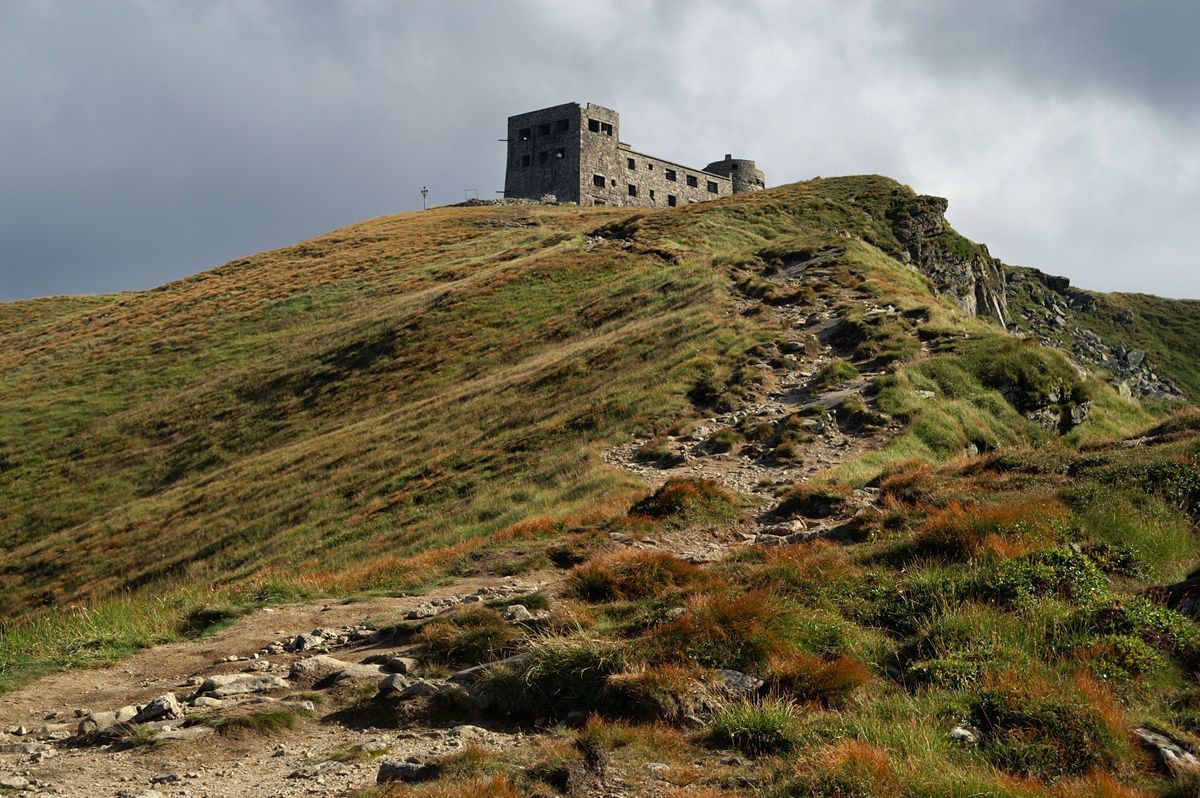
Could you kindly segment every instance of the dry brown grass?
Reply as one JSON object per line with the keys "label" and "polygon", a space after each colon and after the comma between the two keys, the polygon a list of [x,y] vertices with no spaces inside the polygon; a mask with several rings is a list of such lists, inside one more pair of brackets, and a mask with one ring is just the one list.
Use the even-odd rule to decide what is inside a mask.
{"label": "dry brown grass", "polygon": [[668,553],[656,551],[627,551],[592,560],[577,567],[568,575],[565,590],[566,594],[588,601],[599,602],[648,598],[672,590],[713,581],[710,573]]}

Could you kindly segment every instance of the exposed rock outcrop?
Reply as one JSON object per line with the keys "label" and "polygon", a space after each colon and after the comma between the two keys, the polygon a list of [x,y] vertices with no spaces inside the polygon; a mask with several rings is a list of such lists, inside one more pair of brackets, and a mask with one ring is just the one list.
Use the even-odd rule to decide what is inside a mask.
{"label": "exposed rock outcrop", "polygon": [[956,233],[944,218],[949,201],[939,197],[921,195],[895,203],[888,211],[894,234],[904,249],[901,256],[929,277],[936,290],[950,297],[968,313],[993,319],[1002,325],[1007,325],[1008,317],[1004,270],[999,260],[991,257],[985,246],[971,242]]}

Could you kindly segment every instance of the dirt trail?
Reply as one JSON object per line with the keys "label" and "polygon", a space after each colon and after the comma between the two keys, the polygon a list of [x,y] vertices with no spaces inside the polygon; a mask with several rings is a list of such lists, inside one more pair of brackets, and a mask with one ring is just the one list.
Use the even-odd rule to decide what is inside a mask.
{"label": "dirt trail", "polygon": [[[278,736],[213,735],[124,750],[109,746],[83,746],[65,736],[81,723],[76,715],[142,704],[171,691],[181,698],[195,691],[199,680],[217,674],[248,673],[286,677],[292,663],[315,653],[260,654],[267,646],[319,628],[353,627],[369,620],[375,625],[393,623],[442,600],[449,606],[467,596],[505,596],[552,588],[553,573],[541,572],[516,579],[496,577],[461,579],[418,596],[372,599],[347,603],[306,603],[259,609],[236,620],[231,626],[204,640],[165,644],[149,648],[109,668],[72,671],[46,676],[0,699],[0,794],[84,796],[100,798],[173,796],[199,798],[263,796],[338,795],[373,784],[380,763],[364,752],[347,765],[330,759],[362,745],[388,750],[388,758],[429,757],[452,752],[473,741],[493,748],[519,744],[524,736],[469,727],[425,728],[411,732],[383,731],[328,715],[333,707],[317,703],[316,718]],[[330,654],[347,663],[358,663],[373,654],[386,654],[394,646],[366,641],[337,648]],[[299,685],[292,689],[278,691],[263,700],[312,699],[312,692]],[[231,654],[245,658],[236,662],[225,661]]]}

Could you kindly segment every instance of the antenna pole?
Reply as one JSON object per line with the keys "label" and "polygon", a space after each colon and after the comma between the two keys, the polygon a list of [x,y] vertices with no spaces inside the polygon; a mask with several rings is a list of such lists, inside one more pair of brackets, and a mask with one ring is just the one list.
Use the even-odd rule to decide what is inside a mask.
{"label": "antenna pole", "polygon": [[420,191],[422,196],[423,206],[423,210],[427,210],[427,196],[430,190],[426,187],[424,185]]}

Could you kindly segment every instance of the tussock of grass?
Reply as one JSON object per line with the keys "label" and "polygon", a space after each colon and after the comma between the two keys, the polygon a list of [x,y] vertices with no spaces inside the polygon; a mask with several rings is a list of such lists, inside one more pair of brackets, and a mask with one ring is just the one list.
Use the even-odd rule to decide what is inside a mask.
{"label": "tussock of grass", "polygon": [[270,710],[243,714],[219,716],[209,723],[220,735],[240,735],[273,736],[295,728],[300,724],[301,714],[290,710]]}
{"label": "tussock of grass", "polygon": [[703,573],[699,568],[667,553],[654,551],[630,551],[603,559],[591,561],[575,568],[568,576],[566,590],[569,595],[591,602],[649,598],[668,590],[684,587],[700,580]]}
{"label": "tussock of grass", "polygon": [[710,718],[709,739],[715,745],[730,746],[753,756],[783,753],[792,749],[797,743],[798,717],[797,709],[793,703],[785,699],[774,697],[767,697],[754,702],[731,703],[719,708]]}
{"label": "tussock of grass", "polygon": [[505,620],[496,610],[481,607],[437,617],[424,624],[413,640],[421,645],[421,657],[429,661],[459,666],[470,666],[498,659],[514,653],[523,636],[520,630]]}

